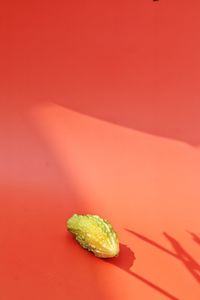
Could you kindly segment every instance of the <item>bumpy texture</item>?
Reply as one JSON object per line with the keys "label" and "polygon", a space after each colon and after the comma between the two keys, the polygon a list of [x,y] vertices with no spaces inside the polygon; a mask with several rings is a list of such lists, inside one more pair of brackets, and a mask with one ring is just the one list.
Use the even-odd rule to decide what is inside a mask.
{"label": "bumpy texture", "polygon": [[70,218],[68,219],[67,224],[67,229],[75,236],[77,241],[79,242],[81,246],[89,251],[93,252],[95,256],[102,258],[109,258],[119,255],[119,243],[117,235],[112,226],[108,221],[103,219],[96,215],[79,215],[75,214]]}

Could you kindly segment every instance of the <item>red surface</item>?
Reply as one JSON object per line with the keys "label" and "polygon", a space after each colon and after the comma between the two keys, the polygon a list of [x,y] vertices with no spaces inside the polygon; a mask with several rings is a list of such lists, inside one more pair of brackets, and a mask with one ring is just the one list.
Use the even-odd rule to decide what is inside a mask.
{"label": "red surface", "polygon": [[[200,138],[200,100],[199,80],[200,76],[199,1],[111,1],[99,1],[3,1],[0,5],[0,99],[1,103],[0,120],[0,266],[0,300],[37,299],[60,300],[69,299],[158,300],[165,299],[200,300],[200,236],[199,205],[200,193],[200,154],[199,150]],[[118,258],[107,261],[98,259],[80,248],[66,231],[65,226],[66,219],[74,212],[98,214],[110,220],[119,233],[121,245],[121,254]]]}

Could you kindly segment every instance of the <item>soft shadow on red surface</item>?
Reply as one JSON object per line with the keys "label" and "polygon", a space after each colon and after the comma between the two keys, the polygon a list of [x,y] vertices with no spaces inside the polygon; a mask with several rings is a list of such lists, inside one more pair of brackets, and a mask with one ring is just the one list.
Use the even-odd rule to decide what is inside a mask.
{"label": "soft shadow on red surface", "polygon": [[[177,100],[175,104],[171,99],[159,99],[155,100],[150,98],[146,95],[147,98],[135,99],[134,95],[130,98],[122,95],[121,98],[117,95],[111,97],[111,100],[106,94],[103,96],[106,100],[90,98],[88,94],[87,101],[79,99],[56,101],[54,102],[64,106],[65,107],[90,116],[123,126],[139,131],[150,134],[171,139],[182,141],[195,146],[199,145],[200,141],[199,131],[195,129],[200,127],[200,120],[198,112],[200,108],[199,101],[189,99],[182,101]],[[154,85],[152,88],[157,89]],[[176,108],[176,113],[173,112]]]}
{"label": "soft shadow on red surface", "polygon": [[89,257],[80,255],[79,249],[69,238],[67,246],[65,241],[66,227],[66,219],[74,213],[87,213],[87,206],[80,194],[75,180],[68,169],[67,165],[63,165],[58,157],[46,141],[44,136],[33,126],[28,122],[21,109],[8,104],[1,112],[0,123],[1,127],[0,170],[0,207],[0,247],[1,251],[0,286],[0,299],[47,299],[51,300],[58,299],[87,299],[91,298],[102,299],[107,299],[107,292],[96,279],[98,274],[95,262]]}
{"label": "soft shadow on red surface", "polygon": [[196,280],[199,284],[200,282],[200,266],[196,260],[185,250],[177,240],[167,233],[164,232],[163,234],[170,243],[173,248],[175,252],[173,252],[167,249],[156,242],[142,235],[131,230],[126,229],[128,232],[157,248],[174,257],[182,262],[185,267]]}
{"label": "soft shadow on red surface", "polygon": [[107,291],[102,290],[101,285],[96,280],[97,277],[95,263],[89,256],[80,255],[79,247],[69,237],[66,244],[65,236],[66,232],[65,223],[66,215],[70,214],[76,204],[74,199],[60,192],[51,190],[45,191],[44,187],[40,189],[36,187],[3,186],[1,184],[1,209],[0,213],[1,237],[0,243],[1,251],[1,268],[0,272],[1,284],[0,294],[2,299],[44,299],[87,299],[91,298],[102,299],[107,299]]}
{"label": "soft shadow on red surface", "polygon": [[29,2],[22,0],[19,3],[4,1],[0,10],[1,24],[1,68],[0,79],[2,100],[13,102],[22,97],[27,104],[32,99],[49,100],[85,114],[137,130],[159,136],[182,141],[194,145],[199,145],[200,141],[199,129],[200,125],[199,111],[200,107],[199,96],[199,72],[200,68],[199,51],[200,46],[198,33],[199,29],[198,1],[190,7],[185,3],[180,6],[179,3],[159,1],[156,5],[151,1],[102,1],[98,3],[90,0],[86,3],[65,1],[58,2],[52,1],[34,1]]}
{"label": "soft shadow on red surface", "polygon": [[163,295],[164,297],[165,295],[168,299],[177,300],[179,299],[162,288],[155,284],[150,281],[142,276],[139,275],[131,270],[130,270],[133,265],[136,258],[135,257],[134,253],[129,247],[125,245],[120,243],[120,252],[119,256],[111,259],[106,260],[106,262],[110,263],[123,270],[129,274],[130,275],[139,280],[148,286],[152,288]]}

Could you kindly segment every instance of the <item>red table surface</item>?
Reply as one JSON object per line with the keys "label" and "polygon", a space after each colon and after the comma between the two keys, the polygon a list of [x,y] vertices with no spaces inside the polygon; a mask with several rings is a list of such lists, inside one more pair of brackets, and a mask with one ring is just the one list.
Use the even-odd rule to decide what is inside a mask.
{"label": "red table surface", "polygon": [[[157,300],[167,299],[200,300],[200,180],[200,38],[199,1],[146,0],[104,1],[31,1],[4,1],[0,3],[0,209],[0,300],[64,300],[68,299]],[[121,250],[119,258],[108,260],[98,259],[80,247],[66,231],[66,220],[74,213],[95,213],[109,220],[120,235]]]}

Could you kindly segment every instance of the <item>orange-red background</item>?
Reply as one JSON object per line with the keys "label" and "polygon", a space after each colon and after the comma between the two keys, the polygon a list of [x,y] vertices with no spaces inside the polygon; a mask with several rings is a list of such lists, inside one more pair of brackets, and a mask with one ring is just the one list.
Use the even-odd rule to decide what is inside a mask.
{"label": "orange-red background", "polygon": [[[200,89],[199,85],[200,71],[200,33],[199,1],[146,0],[68,1],[23,1],[3,0],[0,4],[0,211],[0,300],[106,299],[119,300],[123,299],[152,300],[171,299],[200,300],[200,235],[199,222],[200,176]],[[117,259],[109,261],[97,259],[79,247],[65,230],[66,219],[74,212],[98,214],[110,220],[120,235],[121,255]]]}

